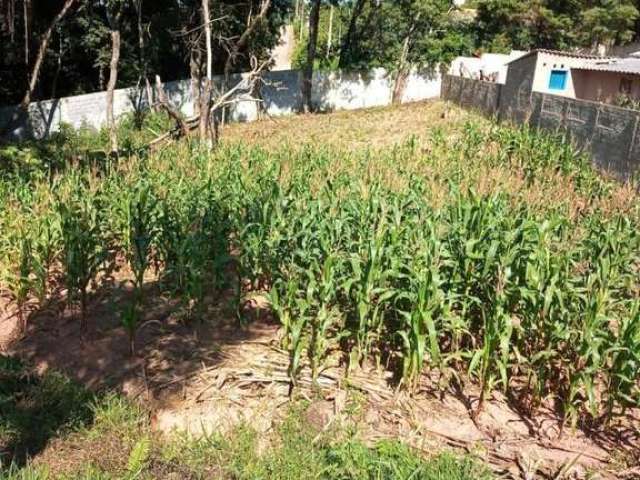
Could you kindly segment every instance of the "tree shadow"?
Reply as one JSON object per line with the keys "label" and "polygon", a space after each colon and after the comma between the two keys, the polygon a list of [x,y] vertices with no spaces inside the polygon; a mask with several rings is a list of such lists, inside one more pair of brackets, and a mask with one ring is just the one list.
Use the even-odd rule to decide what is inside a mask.
{"label": "tree shadow", "polygon": [[24,466],[29,458],[41,452],[51,438],[65,431],[90,423],[93,418],[93,402],[95,397],[92,393],[62,374],[52,372],[42,375],[38,374],[17,357],[0,356],[0,465],[12,464],[18,467]]}
{"label": "tree shadow", "polygon": [[146,282],[144,288],[144,306],[136,337],[136,356],[129,355],[129,335],[120,322],[123,309],[133,300],[134,293],[128,282],[111,277],[102,278],[99,287],[91,293],[87,314],[90,332],[82,339],[78,312],[65,306],[66,299],[60,294],[54,294],[47,304],[30,314],[28,334],[11,348],[12,353],[29,362],[39,371],[57,370],[93,391],[113,391],[147,401],[151,408],[159,406],[183,388],[184,384],[204,370],[215,368],[224,358],[223,348],[265,335],[272,335],[277,328],[267,315],[259,315],[251,311],[251,305],[246,305],[246,318],[255,320],[248,323],[238,321],[234,292],[230,289],[209,291],[199,309],[200,316],[193,318],[187,305],[176,295],[172,294],[160,280]]}

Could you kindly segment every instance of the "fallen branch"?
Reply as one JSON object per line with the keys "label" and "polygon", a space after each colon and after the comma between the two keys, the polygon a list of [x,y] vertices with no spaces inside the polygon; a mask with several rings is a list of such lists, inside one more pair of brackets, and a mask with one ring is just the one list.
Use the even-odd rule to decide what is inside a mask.
{"label": "fallen branch", "polygon": [[[178,111],[173,108],[168,101],[159,75],[156,75],[156,87],[158,96],[158,100],[157,104],[167,112],[175,121],[180,131],[182,136],[188,136],[190,130],[187,124]],[[154,145],[155,140],[150,143]]]}

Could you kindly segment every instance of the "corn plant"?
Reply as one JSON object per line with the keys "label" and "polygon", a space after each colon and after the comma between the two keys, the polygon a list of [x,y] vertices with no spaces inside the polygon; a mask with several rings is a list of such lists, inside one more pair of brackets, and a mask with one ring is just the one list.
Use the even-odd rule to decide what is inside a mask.
{"label": "corn plant", "polygon": [[67,287],[70,302],[79,301],[80,305],[80,321],[81,331],[84,335],[87,330],[87,311],[88,289],[90,282],[94,280],[99,270],[108,256],[108,248],[103,237],[101,212],[101,205],[97,196],[83,187],[81,183],[72,184],[72,192],[65,198],[59,198],[57,204],[57,210],[60,217],[62,244],[62,260],[65,283]]}
{"label": "corn plant", "polygon": [[308,298],[299,298],[299,284],[294,280],[290,280],[286,282],[278,281],[272,288],[269,295],[269,299],[272,309],[283,325],[284,333],[283,345],[287,350],[289,354],[289,359],[288,374],[291,382],[290,393],[297,384],[297,378],[301,368],[301,361],[305,340],[303,335],[309,319],[308,314],[309,307]]}
{"label": "corn plant", "polygon": [[621,322],[617,327],[617,331],[613,334],[605,356],[611,360],[607,368],[609,372],[606,386],[607,390],[606,395],[607,399],[606,408],[606,422],[610,421],[617,405],[622,406],[622,414],[628,408],[640,405],[640,387],[637,380],[640,376],[640,303],[636,299],[629,310],[628,314],[622,317]]}
{"label": "corn plant", "polygon": [[310,279],[307,289],[309,296],[313,298],[317,310],[311,317],[309,321],[310,327],[310,334],[308,351],[313,384],[317,386],[319,371],[322,362],[327,352],[329,331],[336,321],[337,313],[335,307],[336,302],[338,259],[335,255],[328,254],[321,265],[315,265],[308,273],[314,277]]}
{"label": "corn plant", "polygon": [[123,311],[122,322],[129,336],[130,355],[135,355],[135,337],[140,321],[140,311],[144,303],[144,283],[145,275],[151,265],[153,249],[159,234],[159,215],[158,202],[150,184],[146,179],[141,179],[132,186],[128,187],[122,196],[116,200],[116,210],[121,222],[121,246],[133,275],[133,298],[130,305]]}

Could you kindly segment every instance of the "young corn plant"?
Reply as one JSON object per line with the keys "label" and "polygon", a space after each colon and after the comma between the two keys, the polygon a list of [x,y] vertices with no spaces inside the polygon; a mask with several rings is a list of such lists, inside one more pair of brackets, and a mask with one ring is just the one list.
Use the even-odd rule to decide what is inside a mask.
{"label": "young corn plant", "polygon": [[296,280],[279,281],[274,284],[269,295],[269,300],[273,311],[283,325],[284,334],[283,345],[289,354],[288,374],[290,381],[290,395],[296,386],[299,373],[302,366],[301,362],[305,341],[304,335],[309,319],[309,299],[305,297],[300,297],[300,286]]}
{"label": "young corn plant", "polygon": [[133,186],[129,187],[121,199],[119,207],[123,229],[121,234],[122,244],[126,259],[133,274],[133,297],[131,303],[124,309],[121,320],[129,336],[129,352],[131,356],[135,356],[135,339],[137,331],[140,325],[141,313],[144,303],[144,287],[145,275],[152,263],[153,248],[159,235],[160,224],[159,219],[160,212],[157,199],[150,183],[144,179],[140,179]]}
{"label": "young corn plant", "polygon": [[39,213],[32,232],[33,254],[34,291],[41,305],[45,302],[50,292],[49,290],[52,277],[52,268],[56,260],[59,256],[61,237],[60,217],[53,212],[48,211]]}
{"label": "young corn plant", "polygon": [[640,302],[635,299],[630,307],[627,314],[623,316],[616,330],[612,335],[611,341],[606,352],[606,356],[609,360],[608,372],[606,386],[606,405],[605,422],[610,423],[617,406],[621,407],[621,415],[630,407],[636,407],[640,405],[640,386],[637,381],[640,376]]}
{"label": "young corn plant", "polygon": [[[391,273],[386,255],[388,226],[385,219],[381,200],[376,193],[370,193],[371,196],[365,204],[354,204],[356,209],[361,210],[356,228],[360,231],[349,247],[350,253],[349,263],[350,269],[342,288],[353,303],[355,321],[352,327],[354,329],[355,349],[352,353],[349,364],[362,363],[367,359],[372,348],[379,341],[383,326],[385,309],[392,300],[396,292],[391,289],[387,279]],[[380,358],[379,353],[376,358],[379,364]]]}
{"label": "young corn plant", "polygon": [[417,231],[426,232],[416,245],[416,256],[407,265],[408,288],[396,298],[396,303],[405,299],[408,303],[408,310],[401,310],[400,314],[403,321],[397,332],[401,338],[403,347],[402,362],[402,381],[411,392],[416,390],[427,358],[432,368],[439,369],[442,375],[446,367],[441,346],[444,337],[443,326],[443,318],[449,315],[445,292],[443,289],[444,283],[440,275],[441,247],[432,225]]}
{"label": "young corn plant", "polygon": [[28,316],[25,310],[25,306],[33,287],[33,280],[32,276],[33,268],[33,257],[31,240],[25,236],[20,243],[18,252],[19,256],[18,268],[13,280],[13,288],[15,299],[17,306],[17,311],[21,334],[26,335],[28,326],[27,321]]}
{"label": "young corn plant", "polygon": [[70,302],[79,301],[80,305],[80,328],[83,335],[87,333],[87,314],[88,288],[90,283],[96,276],[108,256],[108,251],[102,231],[101,205],[96,195],[76,183],[75,188],[67,198],[59,198],[57,202],[57,210],[60,217],[62,244],[62,261],[65,283],[67,287]]}
{"label": "young corn plant", "polygon": [[326,355],[328,347],[330,330],[335,322],[337,314],[335,306],[336,302],[338,259],[335,255],[328,254],[321,265],[315,265],[309,273],[311,277],[307,290],[317,306],[317,311],[309,318],[310,334],[308,352],[313,385],[318,387],[318,377],[322,362]]}

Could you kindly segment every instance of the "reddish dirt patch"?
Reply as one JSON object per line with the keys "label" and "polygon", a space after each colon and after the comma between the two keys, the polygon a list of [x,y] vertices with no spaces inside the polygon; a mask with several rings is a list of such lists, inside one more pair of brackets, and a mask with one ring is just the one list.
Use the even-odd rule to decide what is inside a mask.
{"label": "reddish dirt patch", "polygon": [[[487,404],[477,423],[472,422],[465,400],[449,392],[439,399],[433,393],[432,383],[426,378],[421,392],[413,396],[394,391],[389,385],[390,372],[366,371],[353,372],[345,381],[342,369],[336,366],[325,370],[320,379],[321,391],[311,388],[308,370],[304,370],[297,395],[312,401],[308,414],[311,422],[322,428],[354,422],[365,439],[372,441],[384,438],[400,439],[423,451],[430,453],[447,446],[479,455],[498,471],[519,479],[524,475],[555,475],[563,466],[575,463],[571,468],[572,478],[584,478],[589,472],[596,471],[604,478],[620,478],[613,456],[623,451],[620,444],[611,439],[587,437],[581,430],[566,433],[558,440],[558,420],[551,412],[537,417],[535,422],[518,414],[505,398],[497,394]],[[186,430],[194,434],[228,428],[243,420],[266,434],[282,416],[288,402],[287,355],[276,347],[273,336],[227,346],[223,350],[223,359],[214,369],[203,369],[201,374],[187,382],[181,400],[160,405],[154,416],[154,427],[160,431]],[[627,454],[637,453],[638,436],[629,442]],[[477,399],[477,393],[471,389],[463,395],[471,399]]]}
{"label": "reddish dirt patch", "polygon": [[28,360],[40,373],[54,367],[93,390],[112,389],[132,397],[148,399],[152,404],[161,396],[170,396],[182,387],[183,382],[204,368],[213,368],[222,358],[220,353],[223,346],[236,344],[258,336],[275,334],[277,327],[266,322],[242,326],[231,314],[230,292],[214,292],[205,301],[204,318],[199,321],[187,320],[186,308],[176,299],[163,294],[157,283],[149,281],[145,289],[145,307],[136,338],[137,354],[130,357],[128,336],[120,321],[121,311],[130,299],[132,291],[113,280],[92,293],[87,314],[90,330],[84,339],[80,333],[78,312],[65,308],[64,296],[55,297],[44,307],[29,314],[28,333],[20,340],[15,314],[7,313],[0,332],[7,331],[4,351]]}
{"label": "reddish dirt patch", "polygon": [[[40,372],[50,368],[60,370],[93,389],[111,388],[144,401],[152,411],[152,427],[158,431],[187,430],[194,434],[227,429],[245,421],[260,431],[268,432],[286,412],[289,401],[289,382],[286,374],[288,357],[279,347],[278,328],[270,319],[263,304],[257,299],[247,303],[247,318],[255,319],[243,328],[231,313],[229,292],[210,296],[207,300],[204,318],[200,323],[185,322],[185,311],[177,300],[162,294],[158,286],[150,281],[145,296],[147,302],[143,322],[147,324],[137,335],[138,356],[131,358],[128,353],[128,337],[119,322],[120,309],[131,292],[112,285],[93,293],[90,311],[91,334],[84,340],[80,337],[77,316],[53,302],[47,308],[31,313],[28,336],[10,346],[10,352],[30,360]],[[541,473],[552,477],[565,465],[571,465],[572,478],[583,478],[595,470],[604,478],[624,478],[617,458],[640,458],[640,418],[636,412],[625,420],[624,427],[588,435],[581,431],[568,431],[558,440],[558,418],[552,411],[544,412],[532,419],[520,414],[510,400],[498,394],[493,395],[477,422],[471,420],[469,405],[478,399],[473,386],[462,392],[437,393],[432,379],[424,377],[417,393],[411,396],[394,388],[391,381],[392,373],[373,369],[351,372],[347,380],[337,354],[319,379],[320,390],[311,386],[309,369],[304,368],[296,396],[310,400],[309,421],[324,429],[354,423],[365,439],[398,438],[429,454],[446,446],[477,454],[499,471],[515,478],[532,478]]]}

